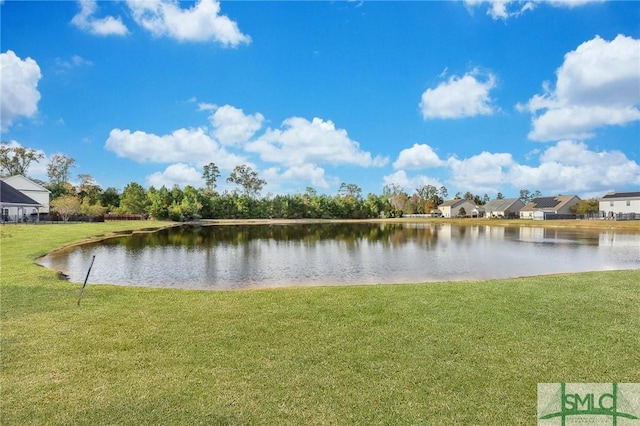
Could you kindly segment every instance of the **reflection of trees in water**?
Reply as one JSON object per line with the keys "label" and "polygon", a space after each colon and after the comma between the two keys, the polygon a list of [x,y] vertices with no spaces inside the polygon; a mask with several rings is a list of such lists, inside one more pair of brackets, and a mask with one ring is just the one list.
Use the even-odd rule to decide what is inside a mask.
{"label": "reflection of trees in water", "polygon": [[172,246],[193,247],[212,247],[220,244],[237,245],[245,245],[251,241],[262,240],[281,242],[299,242],[311,246],[318,242],[331,240],[343,243],[349,247],[354,247],[365,241],[371,243],[379,243],[386,247],[400,246],[410,242],[429,245],[434,244],[438,235],[438,226],[415,227],[397,224],[330,223],[332,224],[306,224],[197,226],[188,225],[170,228],[151,233],[137,234],[106,240],[100,244],[114,246],[121,245],[132,251],[136,251],[150,247]]}
{"label": "reflection of trees in water", "polygon": [[[308,224],[238,225],[225,225],[199,226],[187,225],[170,228],[151,233],[137,234],[107,240],[99,244],[108,245],[123,245],[129,250],[136,251],[150,247],[174,246],[207,248],[222,244],[231,245],[246,245],[253,241],[298,242],[311,246],[323,241],[336,241],[350,247],[356,247],[363,242],[380,244],[384,247],[399,247],[408,243],[423,245],[429,247],[435,245],[438,239],[454,239],[461,242],[473,240],[480,237],[495,237],[498,230],[501,238],[517,239],[521,229],[514,227],[464,226],[436,224],[386,223],[378,224],[356,223],[306,223]],[[569,240],[579,244],[598,245],[598,232],[594,234],[557,229],[545,229],[540,231],[550,240]]]}

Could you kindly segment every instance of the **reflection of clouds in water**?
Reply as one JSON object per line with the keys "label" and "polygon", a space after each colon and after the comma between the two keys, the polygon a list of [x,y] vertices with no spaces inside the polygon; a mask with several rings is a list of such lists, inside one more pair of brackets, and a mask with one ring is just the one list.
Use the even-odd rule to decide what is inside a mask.
{"label": "reflection of clouds in water", "polygon": [[439,225],[419,223],[401,226],[351,224],[334,229],[330,225],[261,227],[205,227],[167,235],[149,234],[149,239],[110,241],[108,245],[90,244],[47,257],[40,262],[50,268],[67,272],[73,282],[82,282],[94,254],[96,258],[89,282],[181,288],[229,289],[311,285],[335,285],[424,282],[503,278],[581,271],[640,268],[640,235],[559,230],[543,228]]}

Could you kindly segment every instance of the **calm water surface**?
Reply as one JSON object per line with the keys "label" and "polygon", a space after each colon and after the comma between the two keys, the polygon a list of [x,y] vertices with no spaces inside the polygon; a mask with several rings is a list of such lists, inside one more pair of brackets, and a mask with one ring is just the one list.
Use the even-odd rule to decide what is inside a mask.
{"label": "calm water surface", "polygon": [[238,289],[292,286],[394,283],[489,279],[557,273],[640,268],[640,234],[595,231],[550,229],[531,227],[465,226],[438,224],[403,223],[399,224],[319,224],[177,227],[155,232],[119,237],[50,254],[39,261],[43,266],[68,273],[72,282],[83,282],[93,255],[95,260],[88,282],[139,286],[206,289]]}

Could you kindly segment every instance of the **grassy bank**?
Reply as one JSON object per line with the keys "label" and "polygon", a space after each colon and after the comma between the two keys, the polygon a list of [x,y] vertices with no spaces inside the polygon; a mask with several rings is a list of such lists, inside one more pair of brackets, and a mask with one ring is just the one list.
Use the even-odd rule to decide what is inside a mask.
{"label": "grassy bank", "polygon": [[53,249],[86,237],[150,224],[139,222],[67,225],[14,225],[1,227],[0,302],[1,373],[0,424],[388,424],[535,424],[537,382],[640,382],[640,270],[603,272],[481,282],[410,285],[310,288],[230,292],[217,292],[132,288],[89,284],[81,306],[76,305],[80,286],[56,279],[55,273],[35,265],[32,259]]}

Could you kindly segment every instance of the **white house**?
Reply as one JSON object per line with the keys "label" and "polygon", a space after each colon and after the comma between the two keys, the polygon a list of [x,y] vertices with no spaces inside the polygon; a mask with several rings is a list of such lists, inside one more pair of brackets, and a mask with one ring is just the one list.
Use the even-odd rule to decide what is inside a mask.
{"label": "white house", "polygon": [[[443,203],[438,206],[438,209],[442,212],[442,216],[446,218],[453,218],[461,216],[470,216],[475,208],[476,210],[476,205],[472,202],[466,199],[453,199],[455,200],[450,200]],[[463,209],[463,214],[460,213]]]}
{"label": "white house", "polygon": [[529,203],[520,209],[520,219],[531,219],[544,220],[549,215],[568,215],[572,214],[571,209],[572,206],[577,204],[580,202],[580,198],[575,195],[570,195],[564,196],[561,195],[553,197],[538,197],[534,199]]}
{"label": "white house", "polygon": [[[31,199],[36,201],[40,206],[39,208],[31,207],[31,211],[23,211],[22,213],[28,216],[32,213],[48,213],[50,206],[50,191],[37,183],[21,175],[13,175],[15,176],[6,177],[0,179]],[[17,210],[9,209],[8,215],[12,216],[18,214]]]}
{"label": "white house", "polygon": [[510,218],[519,217],[520,210],[525,206],[521,200],[516,198],[511,198],[507,199],[498,199],[490,201],[484,205],[485,213],[487,218]]}
{"label": "white house", "polygon": [[36,201],[27,196],[4,181],[0,180],[0,212],[2,222],[20,222],[28,220],[31,217],[26,215],[33,209],[37,212],[41,205]]}
{"label": "white house", "polygon": [[640,191],[633,191],[631,192],[612,192],[608,193],[599,200],[599,210],[604,213],[605,216],[610,217],[620,214],[640,214]]}

